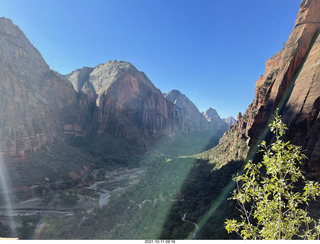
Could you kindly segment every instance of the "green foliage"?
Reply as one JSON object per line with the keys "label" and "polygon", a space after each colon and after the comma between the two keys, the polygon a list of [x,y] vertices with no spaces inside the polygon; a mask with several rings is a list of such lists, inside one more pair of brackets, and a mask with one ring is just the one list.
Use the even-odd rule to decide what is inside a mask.
{"label": "green foliage", "polygon": [[2,237],[6,237],[10,236],[10,228],[9,226],[4,224],[1,222],[0,223],[0,236]]}
{"label": "green foliage", "polygon": [[[264,140],[261,145],[261,152],[264,152],[262,161],[256,164],[250,161],[245,165],[243,174],[233,177],[237,184],[237,189],[234,190],[232,199],[236,200],[240,207],[241,217],[240,221],[233,219],[227,219],[225,223],[225,227],[229,233],[234,232],[238,233],[243,239],[291,239],[295,238],[312,239],[319,238],[320,232],[320,222],[308,217],[307,210],[302,209],[308,205],[309,200],[316,200],[316,196],[320,196],[320,187],[318,182],[307,181],[300,170],[300,164],[306,157],[302,152],[302,148],[281,140],[287,129],[286,125],[282,122],[280,116],[276,116],[275,120],[269,125],[277,140],[268,147]],[[296,187],[297,183],[305,185],[302,192],[297,191]]]}
{"label": "green foliage", "polygon": [[41,217],[37,214],[38,215],[32,215],[20,216],[21,222],[22,222],[20,227],[17,228],[17,232],[20,240],[29,239],[31,239],[33,234],[33,232]]}
{"label": "green foliage", "polygon": [[99,169],[99,170],[96,177],[97,177],[97,180],[103,180],[105,177],[106,173],[106,169]]}
{"label": "green foliage", "polygon": [[223,136],[220,140],[218,145],[208,150],[195,155],[196,158],[205,160],[209,160],[211,164],[214,164],[214,169],[220,169],[222,166],[227,164],[232,161],[244,161],[247,155],[248,151],[248,146],[246,142],[246,134],[245,130],[239,131],[234,127],[230,127],[229,129]]}
{"label": "green foliage", "polygon": [[[100,196],[96,190],[87,188],[78,189],[78,195],[81,199],[74,208],[79,208],[79,212],[72,215],[47,214],[43,220],[44,226],[41,233],[37,238],[44,239],[150,239],[154,238],[167,239],[185,239],[196,230],[194,223],[198,223],[210,209],[215,199],[219,197],[225,186],[230,182],[232,174],[241,168],[242,162],[232,162],[218,170],[212,171],[212,165],[205,160],[196,160],[192,158],[181,158],[171,157],[169,163],[167,157],[145,157],[141,163],[143,171],[136,182],[131,176],[118,182],[112,182],[111,178],[106,178],[108,182],[99,183],[99,187],[105,184],[104,188],[110,190],[110,198],[107,205],[93,209],[89,203],[90,198],[96,198],[96,205]],[[196,239],[208,239],[237,238],[236,234],[229,236],[223,226],[227,212],[233,204],[223,204],[212,218],[207,222],[208,227],[204,228],[197,233]],[[73,199],[65,198],[76,195],[69,189],[62,192],[56,192],[52,197],[50,203],[55,200],[58,202],[57,206],[70,207],[69,201]],[[81,203],[91,207],[80,209]],[[227,214],[231,219],[235,214]],[[185,213],[185,220],[181,220]]]}
{"label": "green foliage", "polygon": [[[232,179],[232,175],[239,170],[243,164],[243,162],[237,161],[230,162],[217,170],[212,170],[212,165],[206,160],[197,160],[193,166],[180,189],[176,200],[172,206],[165,223],[160,239],[186,239],[191,233],[195,233],[195,227],[192,223],[200,224],[201,220],[214,204],[216,200],[220,197],[224,189]],[[226,216],[232,217],[229,205],[225,200],[221,206],[207,222],[205,226],[192,238],[197,239],[235,239],[237,234],[229,236],[223,226]],[[182,216],[186,213],[185,217],[186,221],[182,221]]]}
{"label": "green foliage", "polygon": [[75,206],[77,202],[79,199],[76,193],[72,191],[67,192],[61,191],[59,195],[59,199],[61,203],[62,204],[66,206]]}

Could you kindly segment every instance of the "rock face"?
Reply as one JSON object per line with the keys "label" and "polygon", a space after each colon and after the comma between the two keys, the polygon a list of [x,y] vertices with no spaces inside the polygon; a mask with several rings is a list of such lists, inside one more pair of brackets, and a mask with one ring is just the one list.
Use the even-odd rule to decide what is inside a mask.
{"label": "rock face", "polygon": [[219,128],[221,132],[222,131],[226,131],[228,128],[229,124],[225,120],[221,118],[215,109],[211,108],[210,107],[207,111],[203,112],[204,117],[206,118],[209,124],[209,128]]}
{"label": "rock face", "polygon": [[182,119],[182,128],[186,128],[187,131],[198,131],[209,130],[217,132],[218,131],[226,131],[228,126],[225,121],[221,119],[216,110],[209,108],[206,112],[202,113],[197,108],[191,101],[188,97],[177,90],[173,90],[168,93],[164,94],[165,98],[169,101],[175,104],[177,110],[179,115]]}
{"label": "rock face", "polygon": [[110,61],[93,68],[86,67],[77,70],[66,76],[51,70],[40,54],[32,45],[20,29],[7,19],[1,17],[0,22],[0,113],[0,143],[1,151],[5,156],[19,160],[24,159],[44,146],[53,143],[56,139],[64,141],[71,136],[90,138],[91,148],[108,137],[109,144],[112,136],[120,138],[127,142],[133,141],[145,151],[157,139],[163,136],[172,137],[178,134],[181,138],[186,133],[210,130],[215,137],[226,131],[228,126],[218,115],[212,116],[213,109],[206,111],[212,117],[208,120],[186,96],[175,90],[170,92],[164,96],[152,83],[144,73],[137,70],[132,64],[122,61]]}
{"label": "rock face", "polygon": [[208,121],[211,121],[216,118],[220,118],[220,117],[215,109],[211,108],[208,109],[208,110],[203,113],[203,114]]}
{"label": "rock face", "polygon": [[175,104],[177,110],[179,114],[183,120],[186,124],[186,126],[194,130],[205,129],[209,126],[207,126],[207,122],[204,116],[200,113],[198,109],[190,100],[190,99],[180,92],[181,91],[175,90],[170,91],[170,92],[165,94],[165,98],[169,101]]}
{"label": "rock face", "polygon": [[[23,33],[8,19],[0,18],[0,74],[1,78],[0,89],[0,104],[1,108],[0,113],[0,134],[2,151],[9,155],[18,155],[23,156],[26,151],[35,150],[42,145],[53,140],[55,133],[52,117],[48,112],[48,108],[41,105],[43,99],[40,95],[31,93],[34,88],[39,86],[41,79],[49,69],[39,52],[29,43]],[[38,114],[31,113],[36,110]],[[31,73],[26,71],[31,69]],[[27,99],[30,103],[26,104]]]}
{"label": "rock face", "polygon": [[99,65],[94,68],[84,68],[71,73],[68,78],[73,85],[76,91],[87,95],[90,103],[94,102],[95,106],[92,124],[92,128],[99,134],[106,132],[116,136],[135,137],[138,135],[156,138],[162,135],[173,135],[175,126],[179,119],[176,113],[175,106],[164,98],[161,92],[155,87],[144,73],[137,70],[132,64],[122,61],[108,61],[107,63]]}
{"label": "rock face", "polygon": [[254,101],[248,108],[244,115],[239,114],[236,125],[232,126],[220,141],[219,145],[211,151],[211,158],[213,162],[227,162],[231,160],[241,160],[247,157],[252,158],[256,151],[257,146],[263,138],[268,141],[272,139],[268,135],[268,125],[278,107],[283,120],[289,126],[288,138],[292,143],[301,145],[306,149],[306,153],[309,159],[307,164],[308,172],[312,172],[319,175],[320,159],[320,121],[319,112],[320,108],[319,104],[320,98],[320,40],[319,36],[320,26],[320,0],[304,0],[301,4],[294,28],[286,44],[286,47],[266,62],[266,70],[265,74],[259,78],[256,84]]}
{"label": "rock face", "polygon": [[230,126],[231,125],[234,125],[236,122],[236,120],[231,116],[223,120]]}
{"label": "rock face", "polygon": [[[12,23],[12,21],[5,18],[0,18],[0,107],[0,135],[2,152],[7,156],[20,158],[24,158],[28,154],[36,151],[45,144],[52,143],[54,139],[62,133],[63,134],[65,125],[71,125],[81,132],[83,121],[86,116],[79,113],[81,98],[78,98],[72,86],[68,81],[56,72],[51,71],[39,52],[31,44],[19,28]],[[70,112],[77,106],[77,113]]]}
{"label": "rock face", "polygon": [[301,145],[308,150],[306,152],[309,159],[309,166],[314,169],[310,171],[317,171],[316,167],[320,167],[319,161],[320,159],[317,154],[319,151],[319,109],[318,102],[320,98],[319,92],[320,88],[320,64],[319,60],[320,54],[319,50],[320,12],[320,1],[305,0],[301,3],[300,10],[293,30],[281,55],[277,74],[266,94],[265,99],[257,107],[258,112],[248,134],[250,137],[249,145],[253,147],[258,143],[260,143],[258,134],[262,134],[271,118],[270,117],[278,107],[285,123],[289,126],[288,139],[295,144]]}

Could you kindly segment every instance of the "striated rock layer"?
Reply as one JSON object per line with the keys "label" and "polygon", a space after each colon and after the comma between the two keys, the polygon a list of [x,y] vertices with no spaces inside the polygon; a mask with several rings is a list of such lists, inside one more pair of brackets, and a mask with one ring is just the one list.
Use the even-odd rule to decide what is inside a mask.
{"label": "striated rock layer", "polygon": [[180,130],[189,132],[200,131],[207,131],[213,135],[213,134],[217,133],[222,135],[228,129],[228,125],[223,119],[222,120],[215,109],[209,108],[205,113],[201,113],[191,100],[188,97],[177,90],[173,90],[163,95],[166,99],[174,104],[177,110],[178,114],[181,118],[183,122],[179,125]]}
{"label": "striated rock layer", "polygon": [[267,92],[263,101],[257,107],[258,112],[248,134],[250,138],[249,144],[253,149],[263,138],[258,137],[262,135],[276,109],[279,108],[285,122],[289,128],[288,139],[295,144],[301,145],[306,149],[306,153],[309,159],[309,166],[315,168],[311,171],[316,171],[315,166],[320,166],[319,162],[320,158],[316,155],[319,150],[317,146],[319,142],[319,108],[317,108],[317,102],[320,98],[319,92],[320,90],[320,64],[319,60],[320,56],[319,47],[320,15],[320,0],[307,0],[302,2],[294,28],[281,55],[279,66],[279,70],[274,81]]}
{"label": "striated rock layer", "polygon": [[100,134],[107,132],[113,135],[129,137],[129,138],[142,136],[156,138],[162,135],[167,135],[172,136],[175,128],[178,124],[180,120],[176,112],[175,106],[164,98],[161,92],[152,83],[144,73],[137,70],[132,64],[122,61],[108,61],[107,63],[99,65],[94,68],[84,68],[73,72],[67,76],[77,92],[87,95],[90,103],[94,103],[94,117],[92,121],[92,126],[93,130]]}
{"label": "striated rock layer", "polygon": [[[85,67],[77,70],[66,76],[51,70],[39,52],[33,46],[19,28],[13,24],[11,20],[4,18],[0,18],[0,138],[0,148],[3,155],[12,159],[25,159],[34,152],[38,152],[43,146],[51,144],[56,140],[63,141],[70,137],[84,137],[89,140],[81,144],[87,144],[88,148],[100,148],[100,153],[108,149],[112,151],[117,151],[116,147],[111,150],[110,144],[113,139],[117,138],[119,144],[134,144],[131,151],[145,152],[154,141],[163,136],[172,137],[186,133],[192,133],[198,130],[206,130],[210,127],[208,122],[191,101],[180,93],[181,96],[173,101],[164,97],[160,90],[156,88],[144,73],[137,70],[132,64],[122,61],[110,61],[92,68]],[[226,128],[224,121],[217,130],[225,132]],[[132,149],[136,146],[137,150]]]}
{"label": "striated rock layer", "polygon": [[80,132],[83,126],[83,119],[87,117],[80,113],[70,113],[70,111],[81,111],[80,107],[86,106],[80,98],[78,98],[72,86],[65,78],[50,69],[40,54],[32,45],[20,29],[12,23],[12,21],[5,18],[0,18],[0,109],[0,144],[2,152],[5,156],[21,158],[25,158],[29,154],[38,150],[45,144],[52,143],[59,134],[63,134],[65,125],[68,124],[74,126]]}
{"label": "striated rock layer", "polygon": [[207,121],[205,118],[200,112],[196,106],[192,103],[188,97],[177,90],[173,90],[165,94],[165,98],[169,101],[175,104],[177,110],[179,114],[184,121],[187,127],[194,130],[204,129],[208,128]]}
{"label": "striated rock layer", "polygon": [[50,69],[41,55],[33,46],[19,28],[6,18],[0,18],[0,143],[1,153],[6,157],[19,160],[26,159],[35,152],[44,151],[51,157],[51,149],[44,147],[56,141],[74,145],[84,148],[94,154],[120,153],[119,148],[132,148],[127,152],[145,153],[160,137],[168,137],[170,141],[174,141],[174,137],[184,139],[185,134],[194,135],[201,141],[204,134],[208,141],[206,147],[216,144],[217,137],[227,130],[228,125],[218,115],[214,118],[207,120],[204,116],[188,98],[177,91],[170,92],[166,97],[157,89],[143,72],[137,70],[132,64],[122,61],[110,61],[92,68],[86,67],[77,70],[66,76],[61,75]]}
{"label": "striated rock layer", "polygon": [[268,125],[278,108],[285,122],[289,126],[288,138],[292,143],[301,145],[306,149],[306,153],[309,159],[307,165],[308,171],[319,174],[320,160],[320,119],[319,115],[320,105],[320,40],[319,36],[320,26],[320,0],[304,0],[301,4],[294,28],[286,44],[286,47],[266,62],[266,73],[257,80],[255,90],[255,97],[253,102],[248,108],[244,115],[239,114],[236,124],[230,128],[220,141],[218,146],[205,154],[203,156],[221,165],[226,163],[231,160],[243,160],[248,157],[252,158],[256,151],[258,145],[263,139],[268,141],[272,139],[268,134]]}

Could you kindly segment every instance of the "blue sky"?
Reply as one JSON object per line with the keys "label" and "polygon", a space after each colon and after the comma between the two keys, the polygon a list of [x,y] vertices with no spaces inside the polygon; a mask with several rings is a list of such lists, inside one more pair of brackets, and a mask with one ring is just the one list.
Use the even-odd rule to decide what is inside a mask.
{"label": "blue sky", "polygon": [[122,60],[130,62],[138,69],[146,73],[153,83],[164,93],[176,88],[188,96],[202,112],[210,107],[216,108],[221,117],[237,116],[238,112],[244,112],[253,99],[255,82],[265,70],[265,61],[282,48],[283,43],[287,40],[294,25],[301,0],[151,0],[10,0],[0,0],[0,15],[9,18],[20,27],[32,43],[41,53],[51,68],[63,74],[85,66],[93,67],[109,60]]}

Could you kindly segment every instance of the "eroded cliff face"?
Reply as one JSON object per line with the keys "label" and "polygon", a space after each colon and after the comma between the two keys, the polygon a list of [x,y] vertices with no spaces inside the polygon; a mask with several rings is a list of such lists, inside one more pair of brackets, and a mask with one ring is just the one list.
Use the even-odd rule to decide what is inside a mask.
{"label": "eroded cliff face", "polygon": [[294,28],[281,55],[278,74],[267,93],[263,102],[258,108],[258,112],[248,134],[250,138],[251,151],[264,138],[260,138],[278,107],[284,122],[289,126],[288,138],[292,143],[303,146],[309,159],[309,166],[313,167],[312,171],[317,171],[314,167],[318,163],[320,159],[317,154],[318,150],[317,145],[319,142],[319,109],[316,102],[320,99],[319,90],[320,92],[320,64],[319,60],[320,56],[319,47],[320,15],[320,0],[307,0],[302,2]]}
{"label": "eroded cliff face", "polygon": [[234,125],[236,122],[236,120],[231,116],[223,120],[230,126],[231,125]]}
{"label": "eroded cliff face", "polygon": [[107,63],[99,65],[93,69],[85,68],[71,73],[68,78],[76,90],[80,91],[88,96],[90,100],[94,100],[95,104],[94,117],[92,123],[92,127],[98,134],[102,134],[106,132],[118,136],[123,136],[131,138],[136,137],[148,137],[157,138],[163,135],[173,136],[174,131],[180,120],[176,112],[175,106],[164,98],[161,92],[152,83],[144,73],[137,70],[132,64],[122,61],[108,61]]}
{"label": "eroded cliff face", "polygon": [[292,143],[301,145],[306,149],[306,153],[309,159],[308,165],[308,172],[319,173],[320,162],[319,147],[320,135],[319,131],[320,71],[320,45],[319,41],[320,19],[320,0],[304,0],[301,4],[294,28],[286,44],[286,47],[266,62],[266,73],[257,80],[255,91],[255,97],[253,102],[248,108],[246,112],[243,116],[240,114],[235,125],[231,127],[221,140],[218,146],[205,154],[213,162],[219,162],[219,164],[224,164],[232,160],[243,160],[248,157],[252,158],[261,140],[265,140],[269,141],[272,139],[268,134],[268,125],[278,108],[284,122],[289,126],[288,138]]}
{"label": "eroded cliff face", "polygon": [[196,106],[192,103],[188,97],[177,90],[173,90],[165,94],[165,98],[169,101],[175,104],[176,110],[177,108],[178,113],[185,123],[181,126],[185,127],[180,129],[190,130],[188,131],[201,130],[208,129],[208,123],[205,117],[200,112]]}
{"label": "eroded cliff face", "polygon": [[209,108],[206,112],[201,113],[192,101],[188,97],[177,90],[173,90],[163,95],[166,99],[174,104],[177,110],[178,114],[181,118],[182,122],[180,125],[180,130],[189,132],[202,131],[208,131],[208,133],[214,134],[218,132],[222,134],[227,131],[228,127],[227,123],[222,119],[221,119],[216,110]]}
{"label": "eroded cliff face", "polygon": [[[227,120],[221,118],[215,109],[211,108],[209,108],[204,112],[202,113],[207,120],[209,128],[214,128],[218,129],[218,128],[222,130],[227,131],[228,127],[233,123],[234,124],[235,122],[235,120],[231,117],[230,116]],[[232,118],[233,120],[234,122],[232,122]],[[228,120],[229,122],[229,123],[227,122]]]}
{"label": "eroded cliff face", "polygon": [[[1,17],[0,22],[0,63],[1,61],[0,70],[0,94],[0,134],[2,151],[7,155],[23,157],[26,151],[34,151],[42,145],[48,142],[52,142],[55,136],[55,127],[52,116],[48,112],[49,108],[41,106],[45,99],[38,93],[41,92],[37,88],[41,82],[41,78],[49,69],[38,51],[27,40],[23,33],[7,19]],[[38,91],[36,94],[34,90]]]}
{"label": "eroded cliff face", "polygon": [[[163,136],[171,137],[219,126],[218,130],[220,134],[228,129],[217,123],[209,123],[187,97],[178,99],[177,105],[166,99],[160,90],[156,88],[144,73],[139,71],[131,63],[120,61],[109,61],[94,68],[87,67],[74,71],[69,76],[64,76],[50,69],[40,54],[32,45],[20,29],[7,19],[1,17],[0,22],[0,107],[0,129],[1,151],[4,156],[19,160],[25,159],[34,152],[38,152],[43,146],[52,144],[56,139],[64,141],[70,136],[75,137],[90,137],[90,147],[96,147],[99,142],[105,143],[103,138],[119,137],[124,140],[137,142],[137,147],[142,146],[145,150],[157,139]],[[186,109],[185,113],[179,112],[179,108]]]}
{"label": "eroded cliff face", "polygon": [[303,146],[309,159],[307,167],[309,172],[312,172],[320,175],[320,113],[319,115],[320,107],[320,39],[319,35],[312,47],[308,56],[295,82],[294,87],[283,110],[283,118],[289,127],[288,139],[297,144]]}
{"label": "eroded cliff face", "polygon": [[164,98],[162,94],[151,82],[144,73],[140,72],[131,65],[126,71],[121,73],[120,77],[114,82],[111,82],[99,92],[99,96],[97,100],[97,104],[99,108],[98,113],[98,133],[102,133],[106,131],[120,135],[124,135],[128,137],[134,137],[143,135],[156,138],[162,135],[166,135],[171,136],[174,128],[175,122],[178,118],[174,105],[170,103]]}
{"label": "eroded cliff face", "polygon": [[79,114],[73,114],[68,112],[72,108],[79,107],[80,101],[70,83],[58,73],[51,71],[39,52],[35,49],[20,29],[13,24],[11,20],[4,18],[0,18],[0,141],[1,151],[5,156],[13,158],[21,159],[25,158],[28,154],[38,151],[43,145],[53,142],[55,138],[64,133],[64,128],[66,124],[79,124],[79,131],[82,130],[83,119],[80,119]]}

